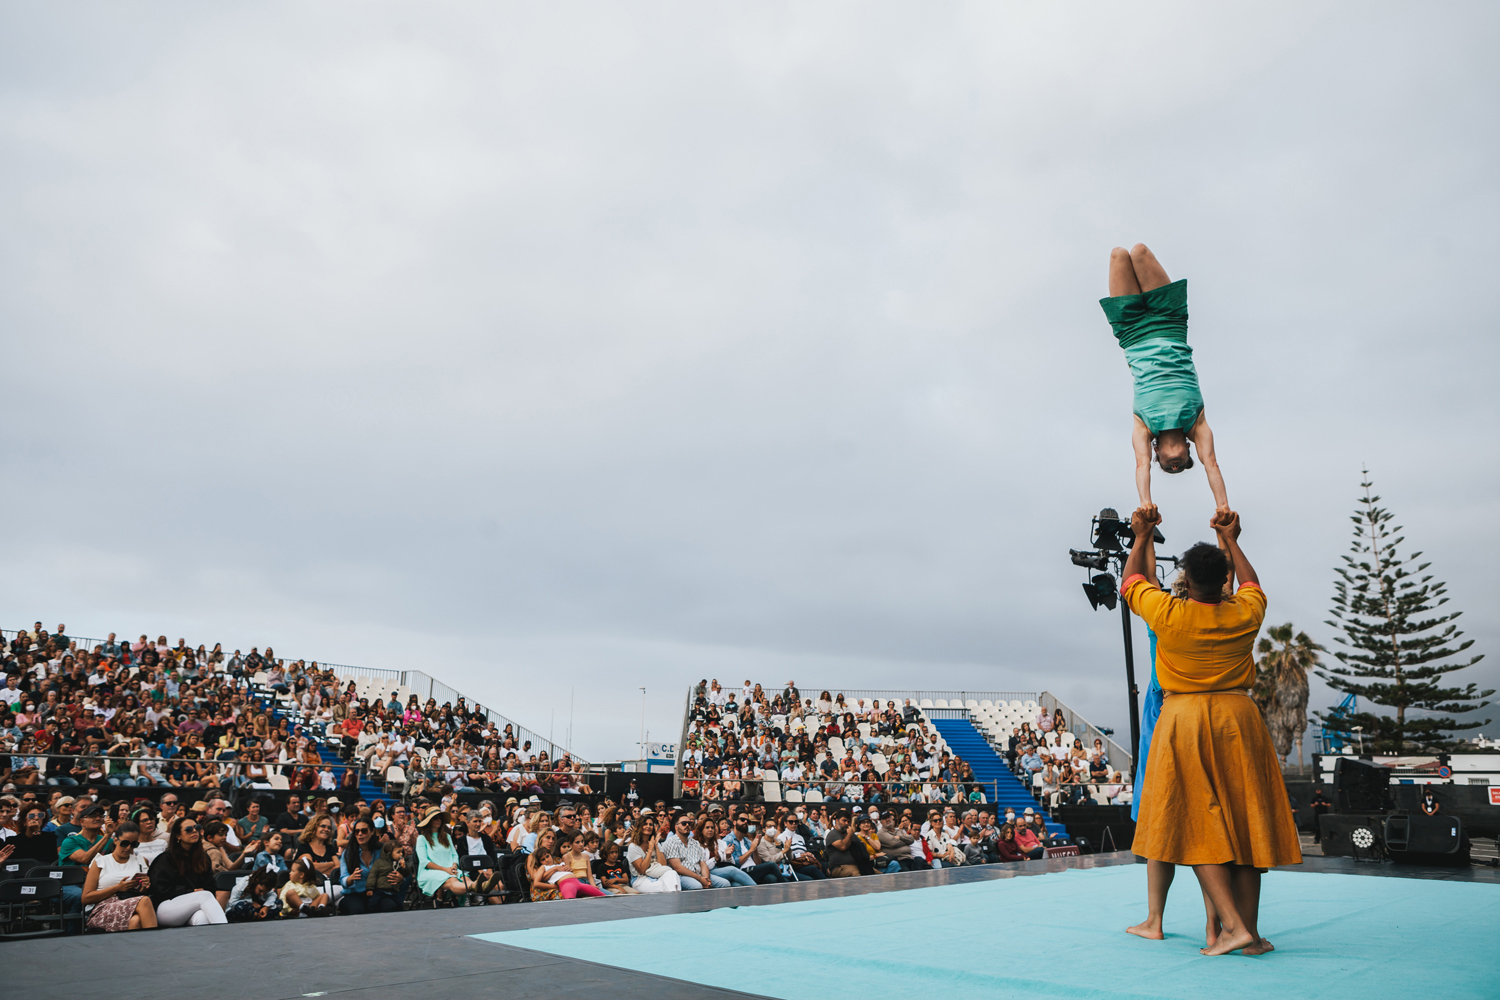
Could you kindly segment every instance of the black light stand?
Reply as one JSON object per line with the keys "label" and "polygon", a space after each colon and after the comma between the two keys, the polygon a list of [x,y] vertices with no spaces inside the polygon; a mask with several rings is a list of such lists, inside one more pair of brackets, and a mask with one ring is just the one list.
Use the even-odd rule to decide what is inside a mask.
{"label": "black light stand", "polygon": [[[1130,606],[1119,598],[1117,578],[1108,572],[1099,572],[1083,585],[1086,596],[1096,611],[1101,604],[1112,611],[1118,602],[1121,611],[1130,720],[1131,777],[1134,778],[1140,739],[1140,719],[1139,692],[1135,676]],[[1115,509],[1105,508],[1092,521],[1093,551],[1069,550],[1074,565],[1096,570],[1108,570],[1113,559],[1117,571],[1123,575],[1123,567],[1135,538],[1128,521],[1121,521]],[[1164,543],[1165,539],[1159,529],[1153,529],[1154,542]],[[1177,562],[1173,557],[1158,557],[1160,561]]]}

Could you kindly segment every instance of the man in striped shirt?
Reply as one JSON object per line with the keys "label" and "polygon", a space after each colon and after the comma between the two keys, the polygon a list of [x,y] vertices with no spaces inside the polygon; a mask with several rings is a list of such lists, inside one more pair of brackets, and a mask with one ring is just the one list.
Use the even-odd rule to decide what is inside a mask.
{"label": "man in striped shirt", "polygon": [[680,875],[683,890],[710,888],[728,888],[732,884],[725,878],[712,874],[709,864],[709,850],[692,838],[693,816],[685,813],[677,818],[673,832],[661,845],[661,850],[669,865]]}

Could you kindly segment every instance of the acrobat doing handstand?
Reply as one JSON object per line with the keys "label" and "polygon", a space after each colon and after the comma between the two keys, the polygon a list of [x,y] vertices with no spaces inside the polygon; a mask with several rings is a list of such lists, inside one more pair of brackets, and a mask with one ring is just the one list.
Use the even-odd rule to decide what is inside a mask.
{"label": "acrobat doing handstand", "polygon": [[1226,489],[1215,457],[1213,435],[1207,422],[1198,377],[1187,338],[1187,280],[1171,281],[1161,264],[1144,244],[1136,244],[1130,251],[1118,247],[1111,251],[1108,280],[1109,296],[1099,301],[1124,352],[1134,380],[1134,421],[1133,442],[1136,460],[1136,479],[1141,506],[1154,509],[1150,488],[1152,451],[1162,470],[1173,475],[1193,467],[1189,443],[1196,449],[1220,512],[1229,510]]}

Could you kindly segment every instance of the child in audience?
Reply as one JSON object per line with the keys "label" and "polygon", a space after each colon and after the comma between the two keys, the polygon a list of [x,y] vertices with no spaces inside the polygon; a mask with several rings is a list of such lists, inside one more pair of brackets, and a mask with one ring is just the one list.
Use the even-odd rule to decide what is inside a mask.
{"label": "child in audience", "polygon": [[280,896],[288,915],[314,916],[321,917],[331,914],[330,896],[312,884],[312,873],[304,860],[300,858],[292,862],[288,881],[281,891]]}

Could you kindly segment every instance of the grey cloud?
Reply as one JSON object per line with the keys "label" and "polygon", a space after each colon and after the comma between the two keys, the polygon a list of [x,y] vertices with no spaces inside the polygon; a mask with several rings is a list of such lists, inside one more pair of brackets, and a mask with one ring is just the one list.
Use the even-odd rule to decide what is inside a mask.
{"label": "grey cloud", "polygon": [[[8,335],[8,388],[0,397],[11,539],[0,593],[17,620],[62,616],[76,631],[171,632],[373,666],[418,665],[541,730],[577,688],[575,747],[595,758],[631,752],[644,682],[653,736],[674,737],[686,684],[713,675],[817,685],[1051,689],[1101,723],[1125,728],[1117,621],[1089,613],[1065,550],[1083,543],[1091,512],[1132,503],[1128,377],[1097,307],[1108,247],[1144,239],[1191,285],[1195,347],[1231,490],[1278,621],[1292,619],[1319,638],[1363,463],[1450,588],[1481,651],[1500,631],[1483,598],[1496,480],[1495,340],[1486,237],[1496,229],[1495,14],[1489,7],[1285,7],[1013,11],[983,5],[447,9],[332,5],[193,10],[164,5],[131,21],[11,8],[0,32],[0,318]],[[1199,476],[1158,484],[1173,546],[1204,536],[1212,502]]]}

